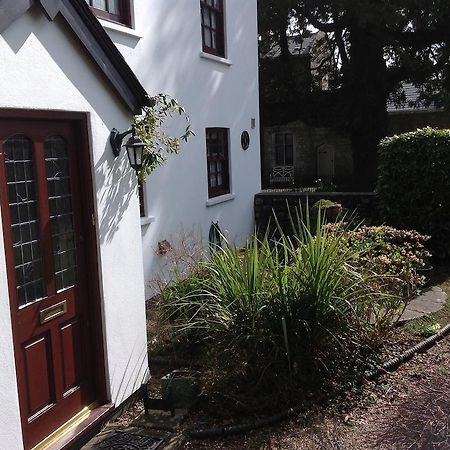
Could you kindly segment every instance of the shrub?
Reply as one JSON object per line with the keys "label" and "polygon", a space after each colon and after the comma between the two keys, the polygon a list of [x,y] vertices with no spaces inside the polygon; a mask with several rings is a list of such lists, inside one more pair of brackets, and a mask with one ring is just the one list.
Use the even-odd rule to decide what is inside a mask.
{"label": "shrub", "polygon": [[246,353],[248,357],[247,363],[249,370],[259,372],[264,371],[271,365],[282,366],[291,373],[295,367],[304,369],[320,357],[330,344],[335,349],[337,344],[344,352],[349,343],[373,338],[373,312],[378,304],[385,310],[386,304],[379,299],[388,297],[374,288],[375,283],[368,283],[366,273],[357,271],[353,262],[357,259],[357,251],[350,247],[341,230],[332,230],[323,226],[321,209],[313,231],[308,220],[293,225],[296,229],[296,235],[289,239],[281,230],[275,242],[266,235],[261,238],[254,235],[242,249],[228,244],[224,249],[218,248],[200,270],[185,280],[173,285],[163,294],[164,310],[163,319],[184,336],[191,340],[209,342],[210,347],[220,348],[234,354]]}
{"label": "shrub", "polygon": [[450,254],[450,130],[437,130],[429,128],[387,138],[381,142],[379,152],[379,173],[378,190],[382,217],[388,224],[400,229],[414,229],[424,234],[431,235],[430,246],[435,256],[447,258]]}
{"label": "shrub", "polygon": [[399,317],[400,313],[413,296],[417,295],[420,289],[425,284],[425,277],[420,274],[420,269],[424,267],[430,255],[426,249],[425,244],[429,238],[414,231],[399,230],[386,226],[361,227],[357,229],[343,232],[344,224],[339,223],[326,225],[332,233],[338,231],[347,248],[352,249],[357,257],[352,263],[358,272],[365,274],[366,281],[372,290],[385,293],[376,297],[375,303],[365,303],[360,313],[363,318],[362,327],[367,333],[381,337],[393,324]]}
{"label": "shrub", "polygon": [[[429,236],[422,235],[415,231],[400,230],[387,226],[362,226],[357,229],[341,233],[341,238],[345,240],[348,247],[355,251],[358,257],[354,264],[365,271],[379,275],[385,278],[392,277],[393,281],[392,287],[386,287],[391,293],[395,293],[402,297],[406,297],[417,294],[419,290],[425,283],[425,278],[419,271],[427,265],[430,254],[424,246],[429,239]],[[342,225],[330,224],[326,226],[333,232]]]}

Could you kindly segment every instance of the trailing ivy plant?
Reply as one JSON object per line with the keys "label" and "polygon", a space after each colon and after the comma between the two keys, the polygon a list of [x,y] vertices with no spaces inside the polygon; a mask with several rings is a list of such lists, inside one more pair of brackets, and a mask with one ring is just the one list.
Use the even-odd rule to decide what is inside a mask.
{"label": "trailing ivy plant", "polygon": [[[142,114],[135,117],[134,124],[137,134],[145,144],[144,158],[142,168],[139,174],[139,179],[143,180],[157,168],[165,163],[168,155],[178,153],[180,149],[180,145],[181,141],[187,142],[190,137],[196,135],[191,128],[189,117],[183,107],[173,98],[165,94],[159,94],[153,97],[154,102],[154,106],[150,107],[144,107]],[[174,115],[182,116],[187,124],[183,134],[179,137],[173,137],[167,134],[164,130],[164,124],[167,118],[175,116]]]}

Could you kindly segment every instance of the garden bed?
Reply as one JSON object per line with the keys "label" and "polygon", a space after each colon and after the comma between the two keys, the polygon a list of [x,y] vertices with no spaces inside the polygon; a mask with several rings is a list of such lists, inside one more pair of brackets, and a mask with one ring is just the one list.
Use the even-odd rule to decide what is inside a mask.
{"label": "garden bed", "polygon": [[[379,378],[374,382],[366,382],[362,385],[347,386],[344,394],[341,386],[327,386],[325,391],[310,392],[304,402],[304,411],[288,422],[262,430],[255,430],[244,435],[224,437],[213,440],[202,441],[190,440],[185,448],[232,449],[308,449],[339,450],[356,449],[365,450],[378,448],[383,450],[408,448],[417,449],[450,448],[450,424],[447,414],[442,415],[443,402],[450,408],[450,341],[446,339],[436,347],[416,357],[393,373]],[[379,348],[379,359],[384,361],[397,356],[424,339],[424,319],[416,319],[393,330],[385,344]],[[220,419],[209,411],[196,410],[192,412],[184,429],[194,426],[216,426],[238,422],[250,417],[243,413]],[[450,296],[450,268],[444,267],[436,270],[433,276],[435,282]],[[432,321],[444,325],[450,322],[450,302],[445,308],[431,316]],[[278,406],[287,404],[280,401]]]}
{"label": "garden bed", "polygon": [[[290,218],[293,235],[288,237],[280,226],[276,234],[254,235],[243,248],[227,244],[223,247],[211,247],[209,257],[193,263],[186,272],[177,265],[174,279],[163,287],[159,296],[149,306],[149,351],[153,377],[150,384],[151,396],[159,397],[159,379],[173,370],[194,370],[200,373],[201,393],[186,422],[185,430],[218,428],[218,435],[226,428],[228,433],[251,428],[240,424],[267,425],[277,419],[296,417],[304,424],[311,423],[317,415],[354,405],[361,401],[368,386],[366,374],[420,341],[439,328],[435,318],[422,319],[401,327],[395,326],[404,309],[424,284],[424,278],[417,270],[426,266],[429,256],[424,246],[428,238],[413,231],[398,230],[385,226],[371,227],[350,225],[342,222],[326,224],[327,206],[313,207],[314,221],[298,212]],[[443,322],[450,321],[450,311],[446,308],[436,316]],[[447,279],[448,272],[437,270],[433,276]]]}
{"label": "garden bed", "polygon": [[[238,404],[227,408],[230,401],[223,392],[225,401],[221,403],[217,399],[208,405],[206,399],[191,411],[180,432],[187,433],[188,429],[203,427],[203,428],[241,423],[249,419],[260,418],[285,409],[289,402],[293,405],[303,401],[303,410],[291,419],[261,430],[254,430],[244,434],[205,440],[189,439],[183,448],[192,449],[231,449],[312,450],[425,449],[447,449],[450,445],[448,415],[442,414],[442,407],[449,409],[450,387],[450,340],[446,339],[425,354],[418,355],[393,373],[379,377],[376,381],[357,384],[330,383],[306,395],[288,399],[269,395],[257,399],[262,405],[273,404],[267,408],[263,406],[257,413],[247,411]],[[430,324],[437,323],[443,326],[450,322],[450,301],[445,308],[426,319],[418,319],[394,328],[382,346],[378,348],[377,360],[384,361],[397,356],[424,339]],[[161,397],[160,379],[172,370],[187,367],[201,369],[200,351],[195,345],[192,349],[184,348],[181,354],[176,348],[158,355],[152,352],[150,356],[152,377],[149,384],[151,397]],[[450,267],[441,267],[434,270],[429,285],[439,285],[450,298]],[[128,426],[143,410],[142,402],[138,402],[115,422],[118,426]],[[148,306],[148,331],[150,340],[155,333],[155,310],[150,302]]]}

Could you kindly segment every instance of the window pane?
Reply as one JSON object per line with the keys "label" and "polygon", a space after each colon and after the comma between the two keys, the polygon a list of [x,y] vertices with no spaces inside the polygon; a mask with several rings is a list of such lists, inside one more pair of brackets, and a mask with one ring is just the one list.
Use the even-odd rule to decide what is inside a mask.
{"label": "window pane", "polygon": [[201,0],[202,30],[202,35],[204,51],[220,56],[225,56],[224,49],[224,15],[222,11],[222,1],[218,0]]}
{"label": "window pane", "polygon": [[69,159],[66,143],[62,137],[55,136],[47,139],[44,144],[47,173],[47,180],[49,188],[49,201],[52,236],[53,251],[55,266],[55,271],[56,287],[58,292],[72,286],[76,283],[76,251],[74,221],[72,206],[72,198],[70,182]]}
{"label": "window pane", "polygon": [[212,47],[212,40],[211,33],[210,29],[206,28],[204,28],[204,42],[205,46],[210,47]]}
{"label": "window pane", "polygon": [[92,5],[93,7],[99,9],[107,11],[106,10],[106,0],[92,0]]}
{"label": "window pane", "polygon": [[210,27],[211,23],[210,16],[210,11],[204,8],[202,10],[203,24],[208,27]]}
{"label": "window pane", "polygon": [[283,166],[286,165],[293,165],[293,133],[276,133],[274,137],[275,147],[275,164]]}
{"label": "window pane", "polygon": [[108,0],[108,11],[112,14],[120,15],[120,9],[119,0]]}
{"label": "window pane", "polygon": [[286,147],[285,154],[285,159],[286,165],[293,165],[293,148],[291,145],[290,147]]}
{"label": "window pane", "polygon": [[284,165],[284,150],[282,146],[276,146],[275,151],[275,161],[276,165]]}
{"label": "window pane", "polygon": [[24,136],[14,136],[6,141],[4,146],[8,191],[8,198],[10,209],[14,259],[15,263],[16,283],[20,308],[21,307],[43,297],[42,261],[40,249],[39,223],[38,218],[34,171],[33,148],[31,141]]}

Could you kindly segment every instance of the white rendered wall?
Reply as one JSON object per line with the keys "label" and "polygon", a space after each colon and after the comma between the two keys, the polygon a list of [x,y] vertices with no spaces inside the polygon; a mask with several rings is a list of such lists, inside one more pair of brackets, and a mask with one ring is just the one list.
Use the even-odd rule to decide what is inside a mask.
{"label": "white rendered wall", "polygon": [[[60,19],[53,23],[49,22],[39,8],[35,6],[6,30],[0,37],[0,108],[44,109],[89,112],[89,122],[97,217],[98,239],[101,279],[102,307],[106,360],[107,382],[111,400],[118,405],[138,388],[147,374],[146,332],[140,227],[135,175],[128,166],[125,153],[115,160],[108,142],[109,132],[114,127],[124,130],[129,127],[131,115],[117,98],[104,78],[82,53],[76,41]],[[18,450],[22,448],[22,441],[18,405],[7,281],[5,270],[4,241],[0,238],[0,418],[0,448]]]}
{"label": "white rendered wall", "polygon": [[[260,163],[257,24],[256,0],[224,0],[226,11],[226,62],[218,62],[201,56],[202,43],[201,34],[200,0],[135,0],[135,28],[133,35],[114,30],[106,24],[106,29],[150,94],[166,93],[178,99],[188,112],[196,135],[187,145],[183,143],[181,154],[171,157],[165,166],[157,169],[148,179],[146,188],[148,213],[155,221],[142,227],[145,275],[147,283],[147,297],[152,293],[148,283],[165,263],[165,258],[158,256],[155,251],[158,241],[165,240],[175,244],[181,230],[185,232],[193,232],[206,241],[211,222],[216,220],[231,240],[241,244],[253,230],[254,222],[253,204],[254,194],[260,190]],[[230,129],[230,160],[231,193],[235,195],[234,200],[207,207],[208,194],[205,131],[206,127],[222,127]],[[250,132],[250,148],[244,152],[239,141],[243,130]],[[251,128],[251,119],[255,119],[255,129]],[[179,134],[184,123],[180,122]]]}

